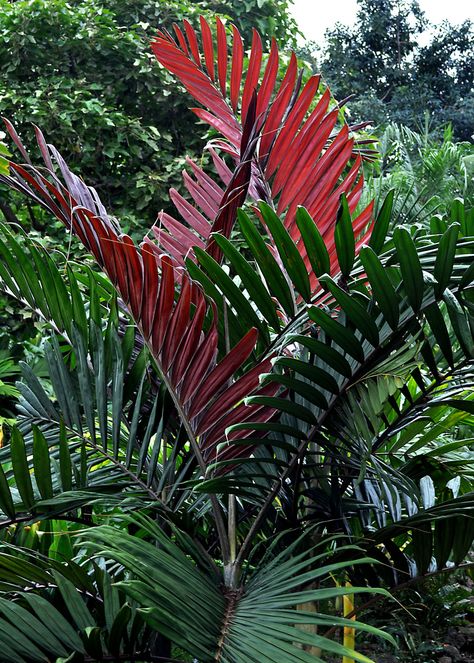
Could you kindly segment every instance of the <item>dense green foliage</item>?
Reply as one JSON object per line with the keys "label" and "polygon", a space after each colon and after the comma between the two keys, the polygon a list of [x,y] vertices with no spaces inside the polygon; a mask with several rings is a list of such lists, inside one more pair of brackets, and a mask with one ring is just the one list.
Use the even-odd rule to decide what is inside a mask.
{"label": "dense green foliage", "polygon": [[338,24],[327,32],[327,47],[321,54],[319,65],[338,98],[356,95],[351,107],[353,113],[362,119],[370,119],[381,125],[391,121],[406,125],[412,129],[419,129],[424,123],[424,114],[428,111],[436,128],[451,121],[456,140],[471,140],[474,123],[473,107],[474,93],[474,45],[473,24],[468,20],[457,26],[444,23],[433,28],[431,34],[422,40],[419,36],[431,26],[415,0],[358,0],[359,8],[357,21],[353,27]]}
{"label": "dense green foliage", "polygon": [[474,205],[474,146],[467,142],[460,143],[453,140],[451,125],[446,126],[442,139],[437,132],[431,133],[427,126],[423,132],[414,131],[405,126],[391,123],[381,132],[378,145],[379,158],[369,172],[369,195],[381,196],[393,188],[396,192],[395,207],[403,220],[408,220],[411,215],[417,215],[418,222],[427,224],[438,215],[448,214],[453,200],[457,198],[464,201],[467,209],[472,209]]}

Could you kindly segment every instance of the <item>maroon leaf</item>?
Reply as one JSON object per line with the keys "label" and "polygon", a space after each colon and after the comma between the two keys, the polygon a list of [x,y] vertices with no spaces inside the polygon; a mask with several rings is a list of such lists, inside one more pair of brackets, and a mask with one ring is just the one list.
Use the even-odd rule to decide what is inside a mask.
{"label": "maroon leaf", "polygon": [[225,98],[226,93],[227,77],[227,61],[228,59],[227,42],[226,34],[224,25],[218,16],[216,19],[217,33],[217,51],[218,55],[217,60],[218,74],[220,89]]}
{"label": "maroon leaf", "polygon": [[[267,164],[266,171],[267,176],[270,177],[275,173],[276,169],[280,164],[285,162],[285,157],[305,116],[307,111],[313,100],[319,85],[320,76],[314,76],[309,79],[296,103],[291,110],[276,139]],[[330,93],[326,90],[318,105],[313,113],[319,119],[324,113],[328,106],[330,98]],[[274,184],[274,188],[277,194],[281,187],[278,186],[278,179]],[[302,154],[295,153],[294,159]]]}
{"label": "maroon leaf", "polygon": [[230,97],[232,108],[236,111],[237,109],[240,91],[243,66],[243,43],[239,32],[235,26],[232,26],[233,32],[233,40],[232,61],[231,70],[230,93]]}
{"label": "maroon leaf", "polygon": [[195,31],[194,30],[188,20],[184,19],[183,23],[184,23],[186,33],[192,56],[197,65],[200,66],[201,62],[198,43]]}
{"label": "maroon leaf", "polygon": [[252,97],[257,88],[259,82],[262,59],[262,42],[260,36],[256,30],[253,30],[252,49],[251,47],[249,65],[246,74],[241,104],[241,112],[242,124],[245,124]]}
{"label": "maroon leaf", "polygon": [[207,376],[200,392],[193,401],[192,405],[189,409],[189,415],[192,419],[197,416],[213,397],[227,382],[239,367],[247,360],[254,348],[259,334],[255,328],[251,328],[243,338],[239,342],[221,361]]}
{"label": "maroon leaf", "polygon": [[257,108],[256,111],[257,116],[267,111],[271,97],[274,91],[279,67],[279,59],[278,48],[276,40],[272,38],[270,53],[258,94]]}
{"label": "maroon leaf", "polygon": [[203,45],[203,49],[205,58],[206,68],[210,79],[214,82],[215,78],[214,61],[214,49],[211,31],[209,25],[201,15],[200,21]]}

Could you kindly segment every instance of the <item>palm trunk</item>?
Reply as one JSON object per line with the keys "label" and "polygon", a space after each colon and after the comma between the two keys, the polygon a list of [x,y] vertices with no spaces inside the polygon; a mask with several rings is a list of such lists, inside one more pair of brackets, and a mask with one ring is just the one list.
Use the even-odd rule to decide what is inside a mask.
{"label": "palm trunk", "polygon": [[[314,602],[308,602],[297,605],[297,611],[302,611],[315,613],[318,612],[317,604]],[[310,645],[297,645],[299,649],[301,649],[306,652],[310,654],[315,656],[320,657],[321,653],[321,649],[318,647]],[[297,626],[301,630],[309,634],[314,635],[318,635],[318,629],[317,625],[309,624],[301,624]]]}

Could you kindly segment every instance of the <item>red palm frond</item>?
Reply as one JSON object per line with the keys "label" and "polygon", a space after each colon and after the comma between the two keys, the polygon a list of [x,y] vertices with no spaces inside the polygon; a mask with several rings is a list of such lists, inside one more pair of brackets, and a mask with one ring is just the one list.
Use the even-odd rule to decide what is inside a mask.
{"label": "red palm frond", "polygon": [[[10,162],[11,174],[0,179],[53,213],[72,232],[76,234],[111,280],[136,323],[168,387],[181,416],[188,422],[188,427],[196,442],[201,459],[205,465],[220,459],[219,444],[226,440],[225,428],[238,422],[271,418],[273,411],[242,405],[242,400],[252,393],[264,393],[259,386],[259,375],[270,368],[269,360],[259,363],[235,380],[234,375],[241,370],[254,350],[258,334],[253,328],[218,362],[217,312],[200,288],[168,255],[158,254],[156,246],[147,239],[138,248],[128,235],[122,234],[116,221],[107,214],[96,192],[72,172],[54,147],[47,146],[40,131],[35,130],[45,166],[40,169],[34,167],[11,124],[7,122],[7,129],[27,162],[26,166]],[[54,172],[52,158],[57,162],[62,178]],[[229,452],[235,456],[241,455],[243,446]],[[223,456],[229,458],[228,448]],[[249,446],[245,453],[252,453]]]}
{"label": "red palm frond", "polygon": [[[211,26],[201,17],[201,35],[186,22],[185,34],[176,26],[177,41],[167,32],[160,30],[152,44],[153,51],[161,64],[178,78],[190,94],[206,108],[192,110],[224,137],[211,143],[233,156],[239,169],[242,160],[242,144],[248,130],[252,99],[255,98],[255,113],[251,124],[255,136],[260,133],[258,147],[252,152],[251,181],[247,190],[252,198],[273,201],[278,213],[284,215],[286,227],[297,244],[305,262],[309,264],[295,221],[296,208],[303,205],[314,219],[326,243],[331,259],[332,272],[338,272],[334,243],[334,230],[341,193],[345,193],[352,214],[360,201],[363,179],[360,154],[354,149],[355,142],[346,124],[339,128],[339,105],[334,103],[328,88],[321,90],[320,76],[312,76],[302,88],[295,55],[291,53],[288,64],[282,68],[277,46],[273,39],[269,56],[263,66],[262,41],[254,30],[245,78],[242,65],[244,53],[242,39],[237,29],[232,26],[232,39],[229,45],[225,27],[220,19],[216,18],[216,40],[212,35]],[[184,214],[181,200],[179,210],[184,221],[167,221],[166,229],[174,235],[173,239],[159,235],[163,247],[173,244],[173,254],[178,261],[190,254],[195,226],[189,222],[191,204]],[[212,215],[208,216],[209,230],[198,233],[196,244],[202,246],[213,231],[229,233],[234,219],[229,212],[225,228]],[[365,242],[370,234],[371,210],[370,204],[354,221],[354,227]],[[213,151],[214,164],[224,183],[230,186],[229,169],[224,160]],[[177,231],[180,224],[192,227],[190,233]],[[201,204],[192,191],[191,196],[201,210]],[[200,40],[204,56],[200,55]],[[212,185],[202,183],[203,188]],[[207,249],[213,252],[212,244]]]}

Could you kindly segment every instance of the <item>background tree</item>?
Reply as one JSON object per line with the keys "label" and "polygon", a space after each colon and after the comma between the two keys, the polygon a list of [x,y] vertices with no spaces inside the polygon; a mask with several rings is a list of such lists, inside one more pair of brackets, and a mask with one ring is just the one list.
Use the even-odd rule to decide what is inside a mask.
{"label": "background tree", "polygon": [[[64,0],[0,0],[0,115],[10,117],[14,114],[26,134],[31,121],[41,126],[69,162],[78,166],[83,174],[93,182],[112,211],[124,219],[126,229],[139,234],[156,219],[156,214],[167,203],[169,187],[178,184],[186,150],[191,154],[200,152],[204,128],[197,127],[196,117],[187,109],[182,91],[153,58],[149,44],[158,27],[171,28],[172,23],[186,18],[192,21],[200,14],[219,12],[237,25],[249,44],[252,27],[257,27],[269,39],[274,35],[283,43],[291,42],[297,28],[287,12],[288,0],[205,1],[197,3],[186,0],[84,0],[68,2]],[[30,208],[30,217],[22,220],[44,230],[40,211]],[[9,204],[3,189],[0,209],[7,215]]]}
{"label": "background tree", "polygon": [[359,10],[354,28],[339,24],[327,32],[327,47],[321,57],[321,68],[339,99],[355,93],[356,99],[350,104],[354,115],[368,117],[367,113],[378,123],[385,124],[389,119],[417,129],[423,122],[423,115],[427,109],[437,125],[452,121],[456,139],[469,140],[472,132],[472,119],[469,108],[474,82],[474,59],[472,22],[467,21],[456,27],[446,22],[437,27],[426,45],[419,45],[420,35],[431,26],[416,0],[358,0]]}

